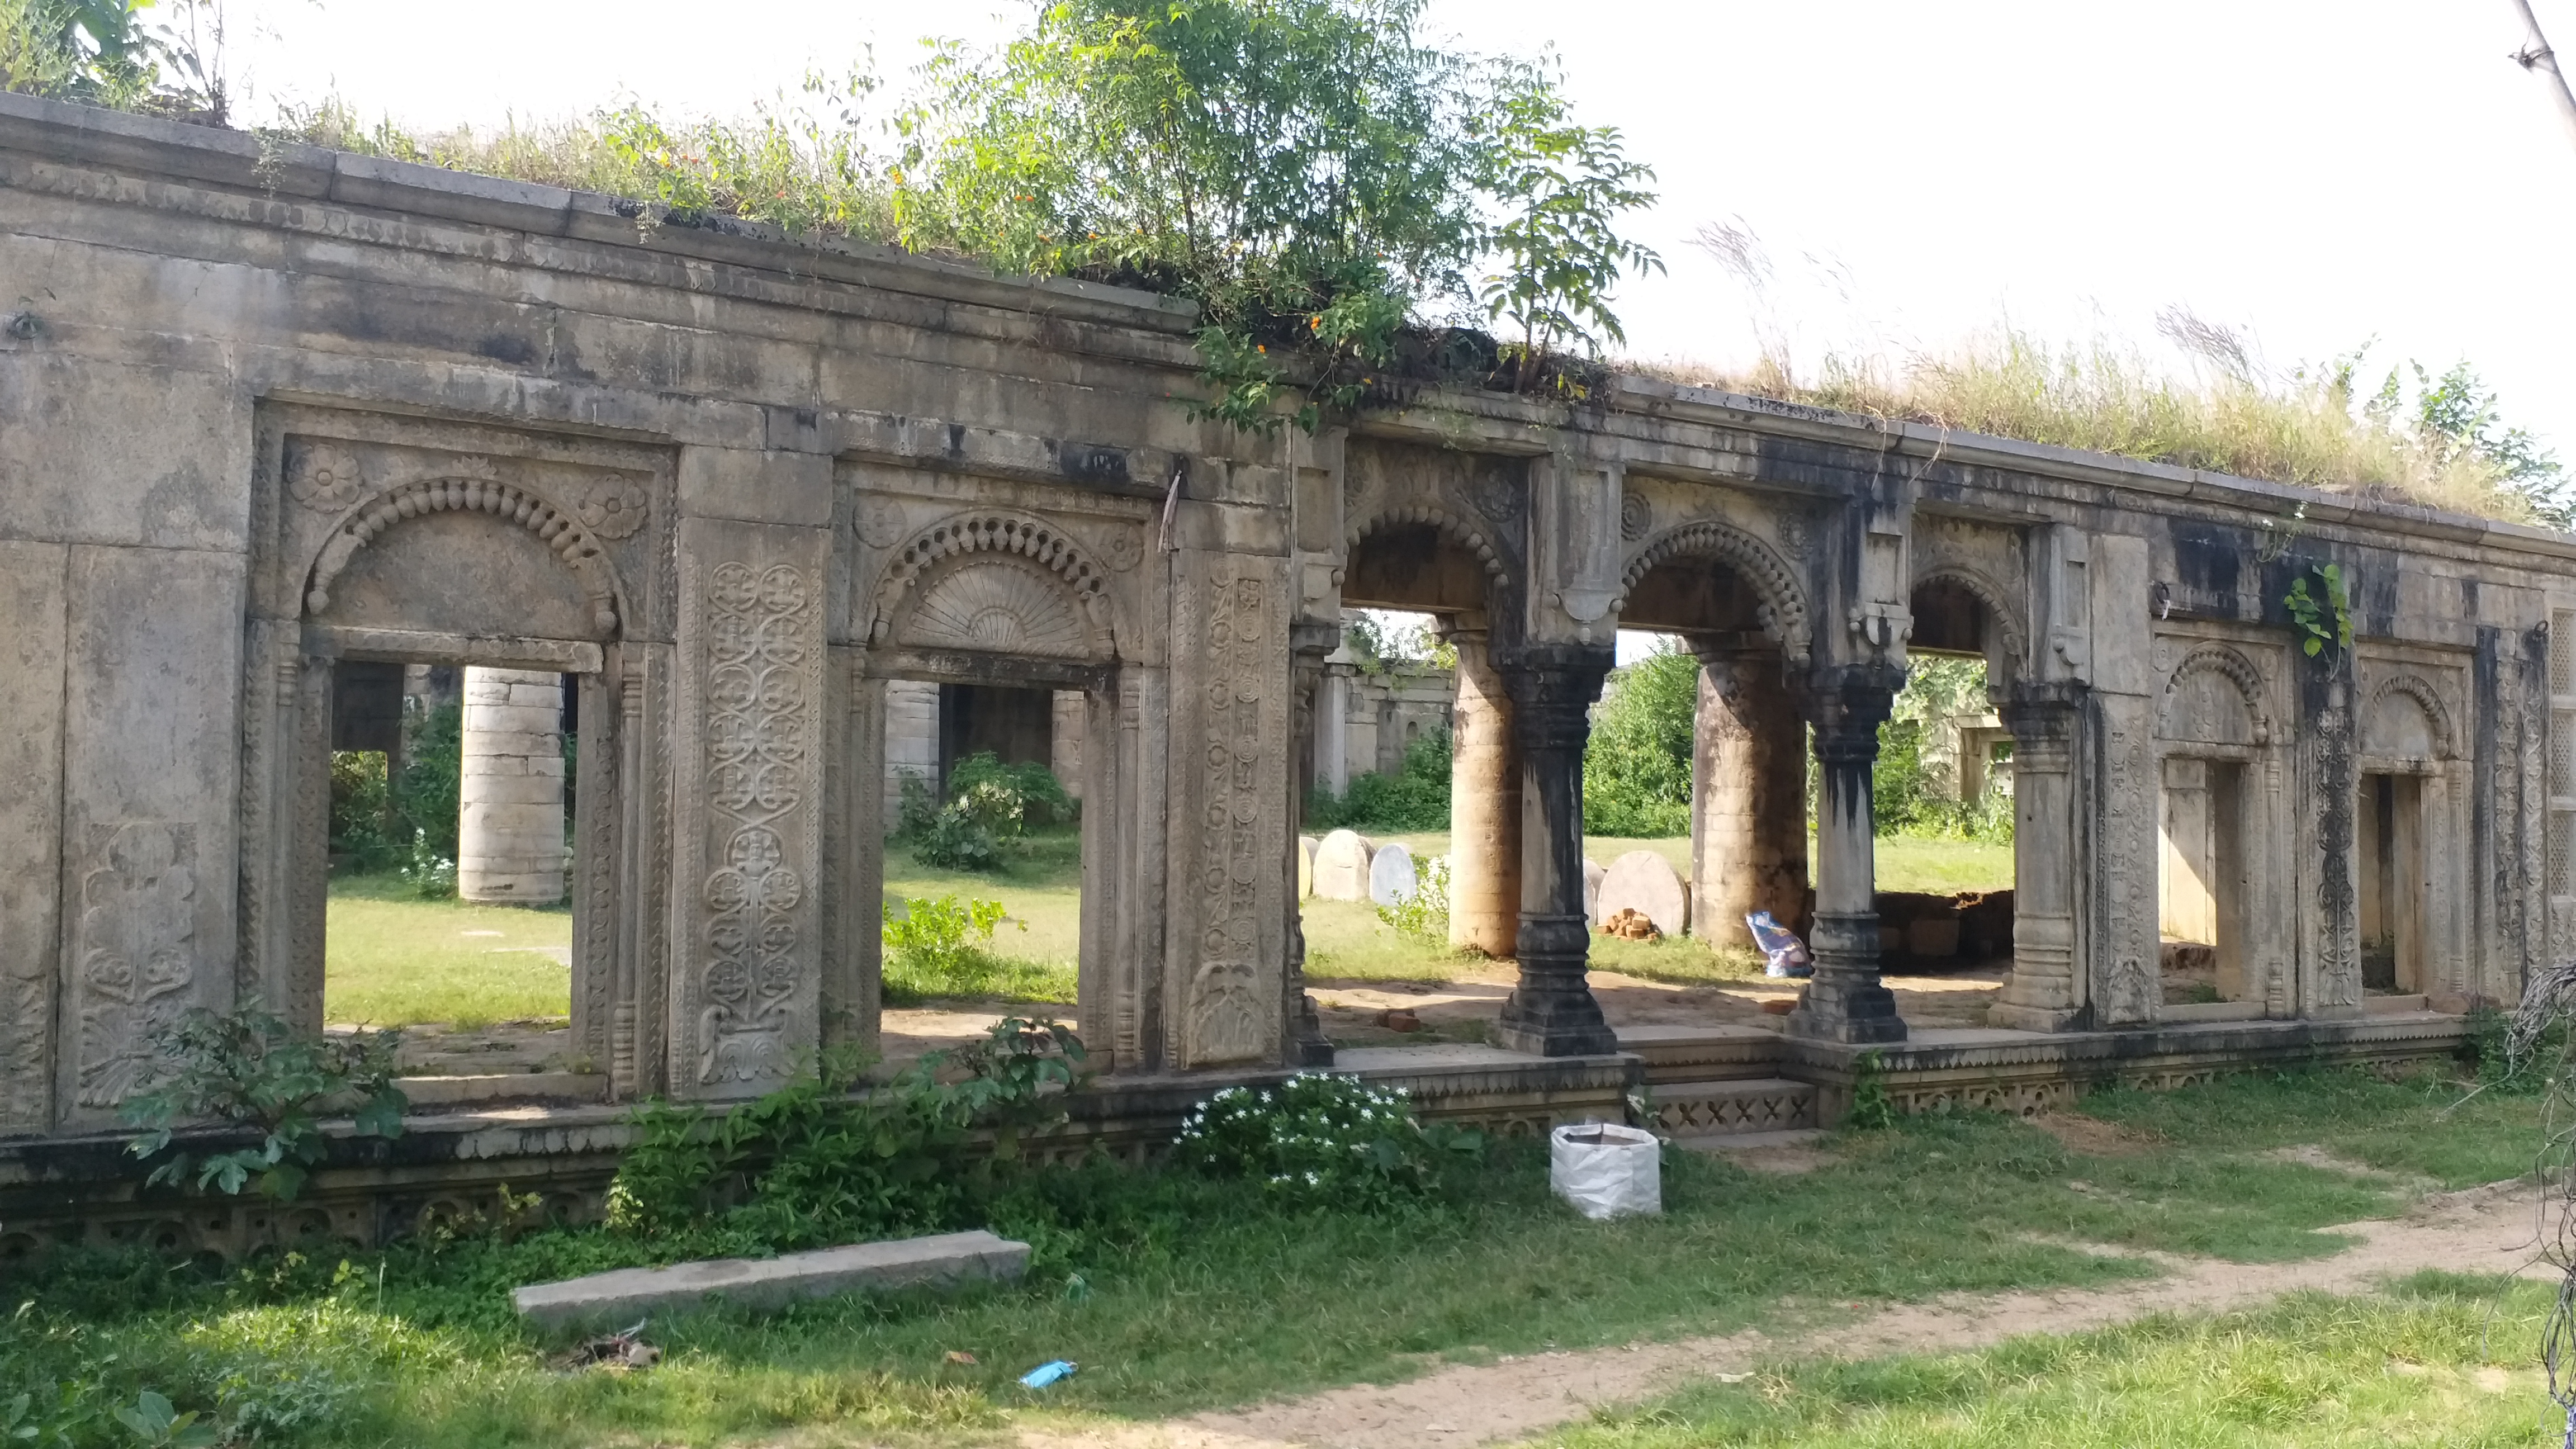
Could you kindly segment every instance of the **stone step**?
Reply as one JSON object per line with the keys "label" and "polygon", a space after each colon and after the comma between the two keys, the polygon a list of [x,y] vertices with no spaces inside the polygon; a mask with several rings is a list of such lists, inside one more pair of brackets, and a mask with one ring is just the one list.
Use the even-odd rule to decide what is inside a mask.
{"label": "stone step", "polygon": [[1816,1127],[1816,1089],[1810,1084],[1776,1078],[1756,1078],[1656,1086],[1651,1090],[1656,1130],[1676,1138],[1746,1133],[1766,1133]]}
{"label": "stone step", "polygon": [[1775,1075],[1784,1044],[1779,1032],[1751,1027],[1720,1025],[1716,1026],[1625,1026],[1617,1029],[1619,1050],[1639,1056],[1644,1061],[1646,1080],[1660,1092],[1671,1085],[1714,1081],[1769,1078]]}
{"label": "stone step", "polygon": [[1020,1278],[1026,1267],[1030,1246],[978,1230],[788,1254],[768,1260],[727,1259],[692,1262],[658,1268],[617,1270],[564,1281],[518,1287],[512,1294],[513,1306],[522,1317],[547,1326],[613,1326],[658,1313],[687,1310],[712,1300],[753,1309],[774,1309],[792,1301],[851,1292]]}
{"label": "stone step", "polygon": [[606,1099],[608,1080],[604,1075],[557,1071],[399,1077],[396,1082],[415,1111],[429,1111],[512,1102],[598,1102]]}

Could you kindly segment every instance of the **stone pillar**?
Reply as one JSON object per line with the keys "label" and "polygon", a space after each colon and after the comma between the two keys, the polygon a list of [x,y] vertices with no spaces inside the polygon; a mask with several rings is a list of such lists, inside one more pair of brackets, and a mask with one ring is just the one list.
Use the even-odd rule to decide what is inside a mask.
{"label": "stone pillar", "polygon": [[468,901],[550,905],[565,898],[566,862],[561,675],[548,672],[472,667],[466,670],[462,727],[458,878],[459,896]]}
{"label": "stone pillar", "polygon": [[1879,724],[1889,717],[1895,688],[1893,671],[1865,666],[1843,670],[1814,691],[1816,750],[1821,767],[1816,919],[1809,939],[1815,970],[1785,1026],[1790,1035],[1852,1043],[1889,1043],[1907,1036],[1891,993],[1880,983],[1878,921],[1874,907],[1874,827],[1871,785]]}
{"label": "stone pillar", "polygon": [[1350,684],[1356,668],[1343,657],[1328,656],[1321,669],[1312,706],[1310,787],[1324,789],[1339,797],[1349,788],[1349,732]]}
{"label": "stone pillar", "polygon": [[1330,718],[1340,699],[1325,661],[1339,640],[1339,624],[1299,621],[1290,627],[1292,705],[1290,759],[1283,866],[1286,874],[1287,962],[1284,987],[1287,1065],[1322,1068],[1333,1064],[1334,1048],[1323,1032],[1316,1006],[1305,985],[1306,944],[1302,932],[1302,900],[1297,885],[1305,803],[1316,782],[1316,768],[1322,757],[1322,718]]}
{"label": "stone pillar", "polygon": [[2014,740],[2012,764],[2015,819],[2014,945],[2012,970],[1988,1016],[1990,1026],[2014,1030],[2061,1031],[2076,1026],[2086,1003],[2076,965],[2079,835],[2073,813],[2076,797],[2074,767],[2081,685],[2063,684],[2018,687],[2000,713]]}
{"label": "stone pillar", "polygon": [[1753,911],[1768,911],[1784,926],[1796,930],[1808,887],[1805,782],[1805,721],[1785,680],[1777,651],[1712,650],[1703,652],[1694,730],[1692,840],[1693,932],[1709,940],[1742,944],[1750,939],[1742,919]]}
{"label": "stone pillar", "polygon": [[[1582,864],[1581,768],[1592,706],[1615,656],[1604,647],[1532,646],[1504,668],[1521,757],[1521,908],[1517,941],[1518,983],[1502,1009],[1493,1040],[1499,1047],[1548,1057],[1616,1052],[1618,1043],[1588,988],[1586,977],[1589,936]],[[1463,705],[1467,650],[1460,652]]]}
{"label": "stone pillar", "polygon": [[1523,907],[1522,757],[1514,729],[1514,705],[1489,656],[1488,634],[1480,629],[1456,629],[1447,636],[1458,658],[1453,744],[1450,877],[1450,944],[1504,960],[1516,955]]}

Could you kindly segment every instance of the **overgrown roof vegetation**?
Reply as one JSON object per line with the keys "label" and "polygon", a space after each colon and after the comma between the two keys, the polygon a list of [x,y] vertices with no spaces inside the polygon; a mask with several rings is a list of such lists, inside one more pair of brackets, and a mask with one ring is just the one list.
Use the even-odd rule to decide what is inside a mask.
{"label": "overgrown roof vegetation", "polygon": [[[1625,157],[1618,131],[1575,124],[1553,64],[1475,55],[1423,37],[1420,0],[1034,0],[1028,30],[993,53],[940,43],[895,97],[870,67],[821,76],[736,120],[684,117],[633,102],[572,120],[415,134],[337,98],[284,110],[263,136],[638,199],[655,225],[729,218],[979,260],[1001,270],[1090,277],[1189,298],[1202,306],[1203,415],[1266,434],[1444,382],[1578,396],[1598,374],[1599,348],[1626,340],[1609,300],[1620,278],[1664,265],[1618,229],[1623,215],[1654,200],[1651,171]],[[2437,376],[2410,364],[2367,395],[2356,380],[2361,354],[2280,375],[2255,365],[2241,340],[2184,315],[2165,327],[2204,367],[2186,382],[2115,342],[2056,348],[2008,327],[1938,357],[1827,361],[1802,373],[1780,352],[1735,372],[1647,363],[1637,370],[1686,382],[1946,427],[2568,528],[2576,510],[2557,459],[2498,420],[2495,396],[2465,363]],[[0,87],[225,123],[219,0],[159,0],[166,25],[144,23],[155,0],[0,0]]]}

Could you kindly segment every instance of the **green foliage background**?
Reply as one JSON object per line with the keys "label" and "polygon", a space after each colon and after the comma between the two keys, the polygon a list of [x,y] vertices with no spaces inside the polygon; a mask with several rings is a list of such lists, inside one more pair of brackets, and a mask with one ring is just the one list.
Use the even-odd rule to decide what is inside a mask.
{"label": "green foliage background", "polygon": [[1401,770],[1392,776],[1369,772],[1353,776],[1345,793],[1338,796],[1319,788],[1309,796],[1306,817],[1308,827],[1319,830],[1342,828],[1396,832],[1446,830],[1450,826],[1452,738],[1448,731],[1433,731],[1417,737],[1409,743]]}
{"label": "green foliage background", "polygon": [[1700,668],[1696,657],[1676,642],[1666,640],[1647,657],[1612,674],[1594,718],[1583,770],[1584,829],[1593,834],[1634,838],[1657,838],[1688,834],[1692,782],[1693,724]]}

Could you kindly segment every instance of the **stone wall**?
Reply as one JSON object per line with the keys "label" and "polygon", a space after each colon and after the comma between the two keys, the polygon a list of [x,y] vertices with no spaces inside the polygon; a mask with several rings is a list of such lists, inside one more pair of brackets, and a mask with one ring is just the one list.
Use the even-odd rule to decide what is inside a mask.
{"label": "stone wall", "polygon": [[[1587,1056],[1610,1040],[1584,982],[1578,771],[1587,719],[1621,625],[1684,634],[1781,745],[1803,730],[1824,762],[1813,940],[1819,969],[1788,1029],[1813,1042],[1891,1043],[1906,1031],[1879,981],[1866,772],[1920,615],[1926,648],[1982,650],[2015,751],[2017,970],[1996,1024],[2038,1031],[2155,1026],[2209,1011],[2320,1021],[2365,1010],[2364,914],[2436,1004],[2505,998],[2576,929],[2572,541],[2540,531],[1620,377],[1578,407],[1458,391],[1271,437],[1191,420],[1193,310],[1175,299],[769,235],[750,225],[643,227],[611,200],[15,97],[0,97],[0,272],[15,282],[0,357],[0,910],[0,1132],[54,1135],[104,1127],[150,1064],[149,1033],[185,1007],[259,997],[303,1026],[322,1023],[329,755],[345,666],[461,666],[569,678],[579,718],[572,1031],[619,1098],[756,1094],[817,1045],[875,1033],[882,847],[896,769],[922,760],[923,700],[944,684],[1051,691],[1049,755],[1077,776],[1085,807],[1080,1027],[1121,1074],[1330,1060],[1302,998],[1292,850],[1305,784],[1385,753],[1327,684],[1345,605],[1431,611],[1483,683],[1486,822],[1459,869],[1521,965],[1502,1039],[1534,1055]],[[2224,818],[2232,1000],[2174,1004],[2159,990],[2160,861],[2177,829],[2215,862]],[[1704,785],[1704,881],[1780,858],[1788,790]],[[2306,659],[2280,603],[2294,579],[2329,561],[2357,584],[2356,649]],[[1780,760],[1711,736],[1705,770]],[[2232,792],[2184,825],[2192,779]]]}

